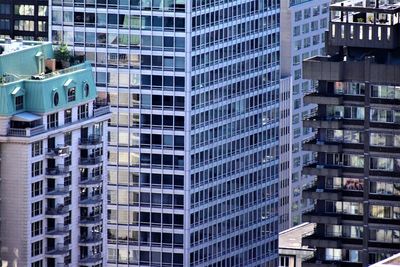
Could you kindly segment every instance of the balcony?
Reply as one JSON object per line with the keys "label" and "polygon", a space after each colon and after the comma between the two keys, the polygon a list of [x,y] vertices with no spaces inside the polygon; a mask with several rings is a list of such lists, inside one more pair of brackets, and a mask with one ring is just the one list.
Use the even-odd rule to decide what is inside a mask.
{"label": "balcony", "polygon": [[313,186],[302,191],[302,197],[308,199],[327,200],[334,201],[341,200],[342,198],[342,193],[341,191],[322,189],[316,187],[318,186]]}
{"label": "balcony", "polygon": [[103,175],[96,175],[98,176],[84,177],[80,177],[79,185],[82,186],[96,186],[102,183],[103,181]]}
{"label": "balcony", "polygon": [[21,137],[31,137],[45,132],[46,130],[44,125],[40,125],[32,128],[26,128],[22,129],[18,128],[10,128],[7,130],[7,134],[8,136]]}
{"label": "balcony", "polygon": [[68,146],[58,146],[54,148],[49,148],[47,151],[46,156],[51,158],[60,157],[66,157],[70,155],[70,147]]}
{"label": "balcony", "polygon": [[303,120],[303,127],[313,128],[318,129],[322,128],[333,129],[341,129],[343,125],[343,119],[337,118],[339,119],[332,118],[330,118],[315,116],[307,119]]}
{"label": "balcony", "polygon": [[48,236],[52,237],[59,236],[64,236],[69,234],[69,225],[59,224],[52,228],[47,228],[45,233],[47,237]]}
{"label": "balcony", "polygon": [[93,206],[102,204],[103,201],[102,196],[103,195],[95,195],[97,196],[81,197],[80,197],[79,201],[79,205],[82,206]]}
{"label": "balcony", "polygon": [[304,96],[304,104],[310,104],[329,105],[342,105],[343,101],[343,96],[339,95],[330,95],[322,94],[318,92],[315,92]]}
{"label": "balcony", "polygon": [[312,258],[308,260],[302,262],[302,267],[344,267],[347,265],[342,265],[342,263],[338,261],[325,261],[317,260],[316,258]]}
{"label": "balcony", "polygon": [[302,218],[304,222],[309,222],[321,224],[341,224],[342,220],[341,215],[339,214],[334,214],[319,212],[312,211],[304,213],[303,212]]}
{"label": "balcony", "polygon": [[63,256],[68,255],[69,251],[69,245],[67,244],[68,245],[61,243],[57,243],[56,246],[52,247],[47,247],[46,250],[46,256]]}
{"label": "balcony", "polygon": [[102,243],[103,239],[102,233],[92,233],[88,235],[90,236],[80,236],[79,239],[79,244],[84,245],[97,245],[100,243]]}
{"label": "balcony", "polygon": [[320,165],[316,163],[311,164],[303,167],[302,174],[305,175],[327,176],[332,176],[336,177],[342,175],[342,168],[341,166],[321,165]]}
{"label": "balcony", "polygon": [[321,235],[319,234],[315,233],[310,235],[302,237],[302,245],[305,246],[323,248],[340,248],[342,243],[340,239],[341,238],[332,238]]}
{"label": "balcony", "polygon": [[103,220],[102,216],[101,214],[97,214],[95,215],[81,216],[79,219],[79,224],[87,226],[92,225],[97,225],[102,224]]}
{"label": "balcony", "polygon": [[54,208],[47,208],[46,213],[47,216],[53,216],[51,217],[61,216],[65,216],[69,214],[69,208],[63,205],[59,205],[58,207]]}
{"label": "balcony", "polygon": [[70,188],[69,186],[59,185],[55,186],[57,187],[50,188],[46,188],[46,196],[50,197],[53,196],[65,196],[69,194]]}
{"label": "balcony", "polygon": [[362,61],[344,61],[340,58],[325,56],[315,56],[303,61],[303,79],[333,81],[368,81],[372,84],[400,84],[400,64],[391,64],[391,62],[386,62],[382,64],[375,63],[373,58],[369,57]]}
{"label": "balcony", "polygon": [[314,138],[303,143],[303,150],[308,151],[319,152],[334,153],[338,153],[342,152],[342,144],[338,142],[332,142],[320,141]]}
{"label": "balcony", "polygon": [[93,112],[93,116],[96,117],[97,117],[108,114],[112,111],[110,111],[110,106],[106,103],[102,103],[96,102],[95,104],[94,102]]}
{"label": "balcony", "polygon": [[86,146],[84,147],[90,146],[94,146],[102,144],[102,139],[100,135],[89,135],[89,137],[85,138],[80,138],[79,141],[79,145],[82,146]]}
{"label": "balcony", "polygon": [[69,166],[67,165],[61,165],[54,167],[50,168],[46,168],[45,174],[47,175],[45,176],[52,176],[50,177],[59,176],[64,176],[69,175]]}
{"label": "balcony", "polygon": [[81,264],[87,266],[91,266],[99,264],[103,261],[103,255],[100,253],[96,253],[98,254],[88,255],[87,255],[79,259],[79,264]]}
{"label": "balcony", "polygon": [[79,165],[84,166],[97,165],[102,163],[103,161],[102,156],[96,156],[98,157],[93,157],[79,158]]}

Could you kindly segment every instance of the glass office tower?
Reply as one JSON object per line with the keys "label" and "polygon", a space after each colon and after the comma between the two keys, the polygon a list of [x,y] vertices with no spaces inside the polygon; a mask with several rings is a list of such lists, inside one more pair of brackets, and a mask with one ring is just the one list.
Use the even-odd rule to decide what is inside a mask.
{"label": "glass office tower", "polygon": [[280,70],[279,65],[279,0],[224,0],[218,1],[152,0],[93,0],[89,1],[53,0],[51,8],[52,17],[51,37],[54,42],[64,42],[73,48],[75,54],[93,62],[98,90],[102,91],[98,97],[111,103],[113,116],[109,124],[108,239],[108,266],[276,266],[278,257],[277,235],[278,205],[278,141],[279,109],[278,102]]}

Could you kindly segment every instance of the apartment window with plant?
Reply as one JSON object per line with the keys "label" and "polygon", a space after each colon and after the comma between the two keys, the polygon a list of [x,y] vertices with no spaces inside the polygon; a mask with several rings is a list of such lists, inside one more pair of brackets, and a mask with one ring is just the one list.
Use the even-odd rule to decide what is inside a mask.
{"label": "apartment window with plant", "polygon": [[31,156],[34,157],[38,156],[43,154],[43,141],[39,141],[32,143],[32,149]]}
{"label": "apartment window with plant", "polygon": [[33,177],[43,174],[43,161],[37,161],[39,162],[32,163],[31,176]]}
{"label": "apartment window with plant", "polygon": [[49,114],[47,117],[47,128],[50,129],[58,127],[58,113],[52,113],[54,114]]}
{"label": "apartment window with plant", "polygon": [[32,244],[31,255],[32,257],[37,256],[43,253],[43,241],[41,240],[33,243]]}

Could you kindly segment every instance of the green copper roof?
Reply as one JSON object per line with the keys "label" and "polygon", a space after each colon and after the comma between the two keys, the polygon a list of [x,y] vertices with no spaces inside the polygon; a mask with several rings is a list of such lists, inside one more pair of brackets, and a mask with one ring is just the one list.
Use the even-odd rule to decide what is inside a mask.
{"label": "green copper roof", "polygon": [[[41,43],[35,42],[33,46],[23,47],[18,50],[0,55],[0,73],[3,77],[0,81],[0,116],[10,116],[25,111],[35,113],[49,113],[68,108],[83,102],[95,99],[96,95],[96,90],[90,63],[87,62],[67,68],[53,71],[47,74],[39,73],[41,68],[38,64],[43,64],[43,60],[50,59],[54,57],[53,49],[51,43]],[[23,108],[16,109],[16,98],[23,95]],[[68,102],[68,90],[75,90],[75,97],[71,97]]]}

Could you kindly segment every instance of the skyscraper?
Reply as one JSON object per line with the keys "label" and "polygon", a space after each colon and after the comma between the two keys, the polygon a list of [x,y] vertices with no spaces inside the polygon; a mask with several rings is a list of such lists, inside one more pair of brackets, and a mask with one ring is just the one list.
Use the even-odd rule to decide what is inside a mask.
{"label": "skyscraper", "polygon": [[281,73],[282,77],[280,91],[280,212],[279,226],[281,231],[301,223],[301,214],[313,207],[313,201],[301,198],[303,189],[315,180],[313,176],[301,175],[301,169],[303,165],[308,163],[312,157],[312,152],[302,150],[302,141],[312,138],[314,134],[310,128],[303,127],[302,119],[313,111],[317,106],[302,101],[304,94],[314,90],[314,84],[310,81],[302,79],[302,72],[301,61],[309,57],[324,53],[325,32],[327,28],[329,0],[300,0],[281,1],[281,21],[286,22],[281,25]]}
{"label": "skyscraper", "polygon": [[51,35],[53,41],[66,43],[73,48],[76,56],[83,56],[92,61],[96,71],[96,82],[101,91],[98,96],[110,101],[113,114],[109,129],[108,234],[108,266],[159,266],[276,266],[278,255],[277,236],[278,226],[278,139],[280,62],[279,57],[279,0],[236,0],[212,1],[192,0],[116,1],[112,0],[82,1],[58,0],[52,2],[52,16]]}
{"label": "skyscraper", "polygon": [[316,247],[316,257],[303,266],[366,266],[397,252],[400,239],[399,222],[400,215],[399,184],[400,159],[399,155],[400,137],[399,127],[400,117],[399,103],[400,96],[399,31],[398,33],[400,8],[399,4],[384,4],[359,1],[337,3],[330,7],[331,17],[327,42],[327,56],[319,56],[308,59],[303,63],[305,78],[318,80],[318,91],[305,97],[304,101],[318,104],[318,113],[303,122],[305,126],[317,129],[317,137],[305,144],[305,148],[317,153],[316,161],[303,169],[303,173],[317,176],[316,184],[303,192],[303,196],[316,200],[315,210],[305,214],[303,220],[317,223],[315,233],[303,239],[303,244]]}
{"label": "skyscraper", "polygon": [[19,38],[26,40],[47,40],[48,36],[48,10],[49,0],[0,0],[0,34],[1,38],[8,37],[12,39]]}
{"label": "skyscraper", "polygon": [[106,137],[107,121],[111,116],[109,106],[99,107],[94,104],[96,90],[90,63],[84,63],[62,68],[58,68],[51,43],[3,40],[0,44],[0,71],[1,75],[0,92],[0,151],[1,163],[0,174],[1,178],[0,193],[2,199],[0,203],[1,229],[1,257],[5,266],[29,266],[34,267],[49,266],[103,266],[103,252],[106,246],[106,224],[104,180],[107,164],[107,141]]}

